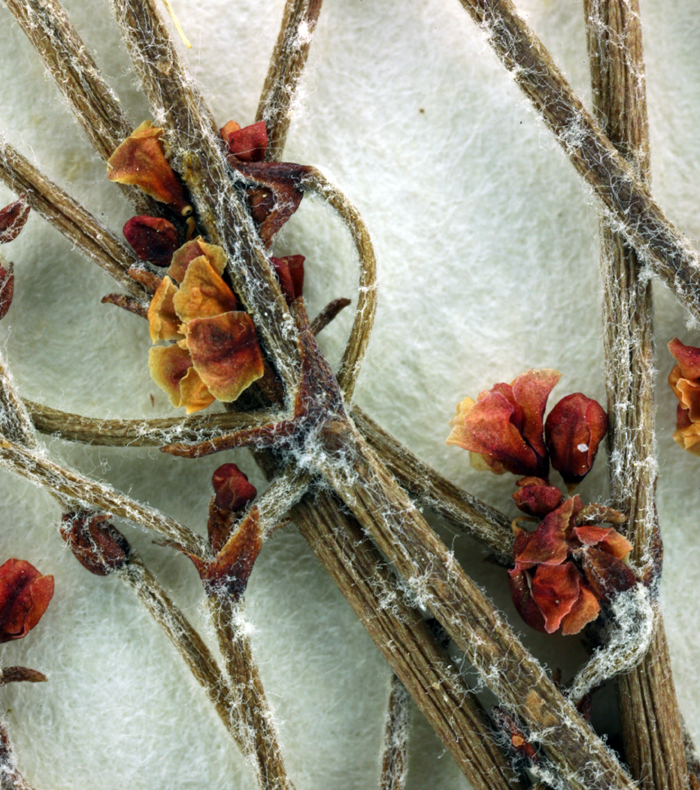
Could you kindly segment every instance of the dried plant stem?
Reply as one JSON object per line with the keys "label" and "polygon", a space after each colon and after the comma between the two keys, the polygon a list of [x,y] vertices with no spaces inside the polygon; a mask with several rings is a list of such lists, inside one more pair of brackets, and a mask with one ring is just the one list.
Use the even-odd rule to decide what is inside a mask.
{"label": "dried plant stem", "polygon": [[0,790],[32,790],[32,787],[17,769],[8,733],[5,725],[0,720]]}
{"label": "dried plant stem", "polygon": [[[133,130],[117,98],[107,83],[61,5],[55,0],[3,0],[36,50],[93,146],[102,159],[107,160],[116,148]],[[164,207],[135,187],[120,185],[141,214],[161,215]]]}
{"label": "dried plant stem", "polygon": [[475,790],[517,790],[520,786],[501,751],[493,739],[488,720],[475,697],[469,690],[437,638],[417,611],[407,603],[397,588],[397,578],[354,518],[340,511],[337,501],[328,492],[321,492],[314,500],[309,495],[291,511],[299,530],[347,600],[393,671],[397,675]]}
{"label": "dried plant stem", "polygon": [[396,675],[392,674],[385,733],[380,782],[380,790],[401,790],[405,787],[408,765],[408,739],[410,723],[410,697]]}
{"label": "dried plant stem", "polygon": [[[613,507],[629,514],[627,533],[633,544],[632,560],[643,575],[651,579],[660,571],[658,520],[655,498],[656,472],[654,414],[654,361],[651,284],[641,276],[639,257],[604,220],[601,224],[604,336],[608,401],[611,494]],[[611,140],[635,169],[643,183],[649,184],[649,147],[641,24],[637,0],[584,0],[596,116]],[[688,785],[682,728],[661,612],[656,616],[655,633],[645,657],[638,666],[617,678],[618,699],[626,756],[633,775],[645,790],[680,790]]]}
{"label": "dried plant stem", "polygon": [[542,667],[524,647],[490,602],[456,562],[453,555],[432,531],[405,494],[371,451],[353,427],[348,432],[342,447],[343,464],[331,464],[323,471],[326,477],[398,572],[417,601],[429,608],[499,700],[520,720],[559,774],[576,790],[632,790],[633,784],[616,758],[582,719],[545,673]]}
{"label": "dried plant stem", "polygon": [[243,301],[265,343],[265,347],[288,393],[294,392],[297,381],[299,361],[295,327],[262,243],[232,180],[233,174],[226,160],[225,146],[206,103],[182,65],[174,45],[153,0],[111,0],[115,15],[158,123],[166,129],[174,167],[183,177],[210,241],[223,247],[229,256],[228,269],[235,292]]}
{"label": "dried plant stem", "polygon": [[487,35],[491,46],[557,139],[577,171],[590,186],[617,229],[637,251],[651,270],[664,281],[696,319],[700,319],[700,265],[698,255],[689,242],[670,222],[635,172],[606,136],[585,108],[541,42],[518,13],[510,0],[459,0]]}
{"label": "dried plant stem", "polygon": [[241,716],[239,737],[243,745],[244,753],[254,761],[259,785],[264,790],[292,790],[293,786],[286,772],[272,712],[269,707],[254,657],[244,618],[242,601],[235,603],[227,593],[220,596],[213,595],[209,599],[210,609],[227,672],[239,696],[238,708]]}
{"label": "dried plant stem", "polygon": [[454,485],[421,460],[356,406],[351,413],[355,425],[368,443],[406,491],[420,504],[429,508],[488,547],[498,561],[506,565],[512,565],[514,539],[510,519],[489,505]]}
{"label": "dried plant stem", "polygon": [[122,517],[179,545],[198,556],[206,556],[207,546],[204,540],[187,527],[154,509],[143,505],[106,485],[49,460],[39,452],[23,448],[15,443],[0,439],[0,465],[61,496],[84,503],[95,509]]}
{"label": "dried plant stem", "polygon": [[376,260],[369,232],[361,216],[355,207],[340,190],[319,171],[311,167],[303,182],[303,187],[318,194],[331,206],[335,209],[350,231],[360,261],[360,276],[357,307],[349,341],[346,346],[336,378],[346,401],[351,401],[354,389],[367,348],[376,312]]}
{"label": "dried plant stem", "polygon": [[256,116],[256,121],[265,121],[268,132],[269,146],[265,156],[269,160],[277,160],[281,158],[291,120],[290,111],[307,59],[313,35],[322,5],[322,0],[287,0],[285,7],[279,36],[271,58]]}
{"label": "dried plant stem", "polygon": [[148,295],[144,288],[129,277],[127,271],[132,266],[141,266],[139,259],[91,214],[59,187],[44,176],[25,158],[6,141],[0,138],[0,179],[17,194],[24,193],[30,206],[39,213],[79,249],[94,261],[133,296],[145,302]]}

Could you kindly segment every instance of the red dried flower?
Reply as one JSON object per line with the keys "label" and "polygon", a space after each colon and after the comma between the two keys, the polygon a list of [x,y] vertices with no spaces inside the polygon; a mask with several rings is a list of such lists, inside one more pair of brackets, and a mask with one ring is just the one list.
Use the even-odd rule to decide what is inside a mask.
{"label": "red dried flower", "polygon": [[453,421],[453,429],[447,440],[447,444],[455,444],[472,453],[472,463],[483,468],[483,464],[498,475],[508,471],[520,476],[547,477],[549,464],[543,437],[543,416],[549,394],[558,381],[560,374],[553,369],[527,371],[516,378],[511,384],[499,383],[490,390],[481,393],[476,402],[468,397],[458,405],[458,412]]}
{"label": "red dried flower", "polygon": [[545,437],[552,467],[557,470],[568,485],[575,485],[581,482],[591,469],[600,443],[608,428],[607,414],[597,402],[580,393],[574,393],[563,398],[557,403],[548,416],[545,425]]}
{"label": "red dried flower", "polygon": [[163,218],[141,215],[130,218],[123,228],[123,234],[141,260],[149,261],[157,266],[165,267],[170,265],[173,255],[178,247],[178,231],[172,223]]}
{"label": "red dried flower", "polygon": [[533,533],[517,528],[514,554],[515,568],[509,572],[509,580],[514,604],[525,621],[536,630],[552,633],[561,628],[564,635],[577,633],[598,616],[601,602],[606,604],[618,593],[631,588],[636,584],[636,578],[631,570],[623,561],[631,549],[631,544],[614,529],[595,526],[576,527],[576,517],[583,507],[578,496],[574,496],[549,513]]}
{"label": "red dried flower", "polygon": [[79,562],[90,572],[99,576],[105,576],[122,567],[127,563],[131,550],[128,541],[112,524],[109,517],[88,511],[80,511],[64,514],[59,532]]}
{"label": "red dried flower", "polygon": [[0,568],[0,643],[22,638],[36,626],[46,610],[54,592],[54,583],[53,576],[44,576],[26,560],[9,559]]}
{"label": "red dried flower", "polygon": [[249,483],[247,475],[238,468],[237,464],[227,463],[216,469],[212,478],[212,484],[216,493],[215,502],[217,507],[233,511],[242,510],[257,494],[256,488]]}
{"label": "red dried flower", "polygon": [[542,518],[559,506],[562,499],[562,493],[557,487],[549,485],[547,481],[536,477],[527,477],[517,481],[518,490],[512,496],[518,508],[522,511],[531,516]]}
{"label": "red dried flower", "polygon": [[268,144],[268,136],[266,126],[263,121],[241,128],[235,121],[231,120],[225,124],[220,131],[229,148],[229,152],[239,160],[249,162],[256,162],[264,160]]}
{"label": "red dried flower", "polygon": [[29,216],[30,208],[23,196],[17,200],[0,210],[0,244],[8,243],[16,239],[20,232],[23,228]]}

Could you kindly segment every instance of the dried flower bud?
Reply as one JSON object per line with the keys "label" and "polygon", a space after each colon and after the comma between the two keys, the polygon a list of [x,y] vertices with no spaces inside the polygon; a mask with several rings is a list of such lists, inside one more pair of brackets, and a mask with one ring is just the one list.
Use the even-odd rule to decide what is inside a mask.
{"label": "dried flower bud", "polygon": [[239,127],[237,123],[230,121],[221,129],[222,136],[228,145],[230,154],[234,156],[240,161],[251,162],[258,162],[264,160],[268,144],[268,136],[265,123],[261,121],[243,128]]}
{"label": "dried flower bud", "polygon": [[0,321],[7,313],[12,303],[14,291],[14,268],[12,263],[8,263],[6,267],[0,265]]}
{"label": "dried flower bud", "polygon": [[527,477],[517,481],[518,490],[512,496],[518,508],[530,516],[541,518],[554,510],[561,504],[562,494],[559,489],[548,484],[545,479],[534,477]]}
{"label": "dried flower bud", "polygon": [[545,425],[545,436],[552,466],[557,470],[568,485],[575,485],[581,482],[591,469],[601,440],[605,436],[608,426],[607,414],[597,402],[580,393],[574,393],[560,400],[548,415]]}
{"label": "dried flower bud", "polygon": [[123,227],[123,234],[141,260],[149,261],[157,266],[165,267],[170,265],[173,255],[178,246],[178,232],[174,225],[166,219],[144,215],[140,215],[131,218]]}
{"label": "dried flower bud", "polygon": [[49,679],[42,673],[33,669],[21,666],[13,666],[0,668],[0,687],[13,682],[29,682],[34,683],[41,682],[45,682]]}
{"label": "dried flower bud", "polygon": [[305,257],[300,255],[294,255],[281,258],[273,257],[270,258],[280,283],[281,289],[288,304],[291,305],[298,297],[302,296],[304,276],[304,265]]}
{"label": "dried flower bud", "polygon": [[192,208],[187,201],[182,187],[165,156],[162,141],[163,129],[153,126],[151,122],[145,121],[117,148],[107,162],[109,180],[137,186],[153,198],[171,206],[183,216],[189,216],[192,212]]}
{"label": "dried flower bud", "polygon": [[9,559],[0,568],[0,643],[22,638],[36,626],[46,610],[54,592],[54,583],[53,576],[44,576],[29,563],[23,560]]}
{"label": "dried flower bud", "polygon": [[122,567],[128,562],[130,547],[125,537],[112,525],[108,516],[100,515],[90,511],[79,511],[63,515],[60,532],[76,558],[88,571],[99,576],[105,576]]}
{"label": "dried flower bud", "polygon": [[248,482],[248,478],[235,463],[227,463],[217,468],[212,477],[212,484],[216,493],[215,502],[217,507],[233,511],[242,510],[257,494],[256,488]]}
{"label": "dried flower bud", "polygon": [[0,245],[15,240],[26,223],[30,212],[30,208],[23,196],[17,200],[0,210]]}

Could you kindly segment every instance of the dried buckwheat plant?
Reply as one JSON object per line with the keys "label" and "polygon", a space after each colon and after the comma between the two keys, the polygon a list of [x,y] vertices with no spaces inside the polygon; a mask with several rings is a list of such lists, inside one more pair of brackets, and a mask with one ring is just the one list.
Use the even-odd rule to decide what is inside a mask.
{"label": "dried buckwheat plant", "polygon": [[[2,9],[2,206],[24,201],[0,216],[0,448],[3,530],[0,582],[2,786],[30,787],[493,788],[679,788],[696,785],[692,739],[697,736],[695,458],[674,446],[675,398],[662,382],[675,363],[665,348],[674,335],[695,346],[700,304],[694,132],[700,103],[694,42],[698,10],[683,0],[664,10],[627,0],[538,0],[405,4],[308,0],[172,3],[191,50],[185,47],[166,5],[155,0],[6,0]],[[456,442],[505,475],[474,470],[463,448],[445,444],[457,402],[468,438]]]}

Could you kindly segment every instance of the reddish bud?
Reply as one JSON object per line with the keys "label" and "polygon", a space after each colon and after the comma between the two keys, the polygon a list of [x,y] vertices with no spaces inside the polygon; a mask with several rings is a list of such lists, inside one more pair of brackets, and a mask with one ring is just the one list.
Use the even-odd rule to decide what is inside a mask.
{"label": "reddish bud", "polygon": [[0,321],[7,314],[12,302],[14,291],[14,271],[13,264],[9,263],[6,268],[0,264]]}
{"label": "reddish bud", "polygon": [[561,504],[562,496],[561,491],[557,488],[548,484],[544,479],[535,477],[526,477],[516,482],[519,489],[512,496],[518,508],[530,516],[541,518],[556,509]]}
{"label": "reddish bud", "polygon": [[0,568],[0,643],[22,638],[36,626],[46,610],[54,592],[54,581],[52,576],[44,576],[29,563],[23,560],[9,559]]}
{"label": "reddish bud", "polygon": [[11,242],[17,237],[24,226],[28,218],[30,210],[29,206],[24,199],[24,196],[0,210],[0,244]]}
{"label": "reddish bud", "polygon": [[222,134],[228,145],[230,154],[236,157],[239,161],[252,162],[259,162],[264,160],[268,142],[268,136],[265,123],[262,121],[243,128],[233,129],[230,122],[222,128]]}
{"label": "reddish bud", "polygon": [[214,473],[212,479],[212,484],[216,493],[215,504],[220,508],[235,511],[242,510],[257,494],[256,488],[248,482],[248,477],[239,468],[236,464],[228,463],[219,467]]}
{"label": "reddish bud", "polygon": [[99,576],[105,576],[122,567],[128,562],[130,547],[126,539],[111,523],[108,517],[88,511],[79,511],[63,515],[60,532],[76,558],[88,571]]}
{"label": "reddish bud", "polygon": [[545,436],[552,466],[557,470],[568,485],[575,485],[581,482],[591,469],[601,440],[607,432],[608,422],[607,414],[596,401],[588,398],[581,393],[574,393],[560,400],[548,415],[545,426]]}
{"label": "reddish bud", "polygon": [[167,219],[143,215],[133,217],[124,225],[123,230],[124,235],[140,259],[149,261],[157,266],[165,267],[170,265],[174,253],[178,246],[178,230]]}
{"label": "reddish bud", "polygon": [[288,304],[291,305],[296,298],[302,296],[304,276],[304,265],[305,257],[300,255],[294,255],[281,258],[273,257],[270,258],[279,280],[282,291]]}

